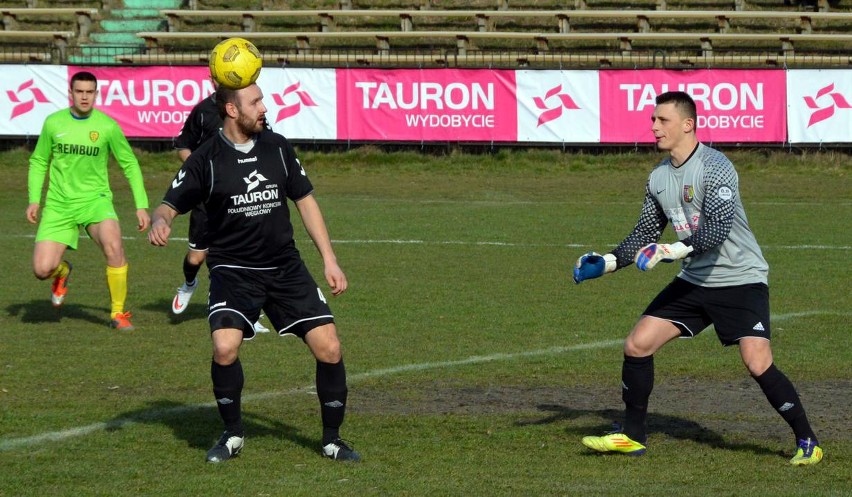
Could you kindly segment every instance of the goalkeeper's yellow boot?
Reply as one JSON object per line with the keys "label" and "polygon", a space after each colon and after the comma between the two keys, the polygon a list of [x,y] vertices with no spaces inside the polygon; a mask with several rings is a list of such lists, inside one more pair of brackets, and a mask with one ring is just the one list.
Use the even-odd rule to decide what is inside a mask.
{"label": "goalkeeper's yellow boot", "polygon": [[823,452],[816,442],[809,439],[799,440],[796,453],[790,461],[790,464],[798,466],[805,465],[813,465],[818,463],[822,460]]}
{"label": "goalkeeper's yellow boot", "polygon": [[623,433],[616,431],[607,434],[603,436],[587,436],[582,439],[582,444],[593,450],[604,453],[611,452],[615,452],[633,456],[638,456],[646,453],[646,447],[642,444],[633,440]]}

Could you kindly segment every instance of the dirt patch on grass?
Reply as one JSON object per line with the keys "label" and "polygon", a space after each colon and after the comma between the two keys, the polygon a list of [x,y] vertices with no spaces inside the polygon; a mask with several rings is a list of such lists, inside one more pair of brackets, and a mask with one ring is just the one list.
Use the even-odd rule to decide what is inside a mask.
{"label": "dirt patch on grass", "polygon": [[[520,425],[543,424],[574,420],[571,424],[581,430],[605,429],[614,420],[622,421],[623,409],[619,389],[611,387],[573,386],[564,388],[540,387],[493,386],[486,388],[461,388],[437,384],[417,395],[396,396],[393,391],[358,388],[353,389],[350,405],[351,411],[372,414],[459,414],[463,415],[516,414]],[[738,437],[768,439],[787,443],[791,438],[788,426],[771,407],[755,382],[747,377],[741,381],[718,382],[687,378],[657,380],[649,405],[649,433],[660,432],[679,438],[718,439],[730,434]],[[819,382],[795,382],[813,427],[821,439],[849,439],[847,426],[852,426],[852,381],[838,380]]]}

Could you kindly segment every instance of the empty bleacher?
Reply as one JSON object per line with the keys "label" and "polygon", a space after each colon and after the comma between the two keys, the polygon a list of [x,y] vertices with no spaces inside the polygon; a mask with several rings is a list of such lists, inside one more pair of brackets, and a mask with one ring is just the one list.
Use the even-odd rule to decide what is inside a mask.
{"label": "empty bleacher", "polygon": [[714,9],[690,9],[685,0],[638,0],[634,2],[574,0],[574,9],[552,9],[553,3],[531,0],[526,3],[497,0],[493,2],[468,1],[463,8],[443,8],[450,3],[437,0],[415,0],[400,5],[380,0],[342,2],[335,8],[245,9],[212,9],[200,0],[187,9],[166,9],[159,11],[168,23],[165,31],[136,33],[146,43],[146,53],[118,58],[125,63],[186,63],[206,61],[205,48],[226,37],[240,35],[254,41],[271,63],[316,65],[495,65],[525,66],[544,64],[594,66],[633,65],[652,54],[659,60],[675,60],[686,65],[711,64],[715,58],[731,65],[810,64],[848,67],[852,61],[852,11],[833,10],[826,1],[809,8],[764,9],[752,0],[688,0]]}
{"label": "empty bleacher", "polygon": [[[847,7],[835,0],[774,0],[550,0],[471,0],[464,2],[441,0],[266,0],[260,1],[189,0],[184,8],[152,8],[155,29],[159,18],[161,29],[128,33],[135,48],[114,52],[99,63],[134,64],[204,64],[210,46],[229,36],[243,36],[257,43],[268,63],[305,65],[472,66],[646,67],[669,64],[689,66],[740,65],[804,65],[820,67],[852,67],[852,1]],[[0,61],[63,62],[82,50],[90,36],[99,36],[99,22],[110,17],[117,0],[22,0],[0,7],[4,22]]]}

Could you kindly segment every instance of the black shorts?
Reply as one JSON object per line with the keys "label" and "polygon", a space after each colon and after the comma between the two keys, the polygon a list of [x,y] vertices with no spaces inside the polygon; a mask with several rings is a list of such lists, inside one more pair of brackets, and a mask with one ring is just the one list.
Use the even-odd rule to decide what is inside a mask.
{"label": "black shorts", "polygon": [[734,345],[743,337],[756,337],[770,339],[770,315],[768,286],[761,283],[722,287],[704,287],[696,285],[676,277],[648,306],[642,314],[668,320],[680,328],[682,337],[694,337],[712,323],[721,343],[726,346]]}
{"label": "black shorts", "polygon": [[301,259],[296,258],[283,267],[258,269],[219,265],[210,269],[210,291],[208,303],[208,316],[211,332],[224,328],[234,328],[241,329],[246,340],[254,337],[253,323],[257,321],[262,309],[279,335],[293,334],[303,339],[308,332],[316,327],[334,322],[334,317],[321,291]]}
{"label": "black shorts", "polygon": [[207,251],[209,248],[208,229],[207,231],[208,221],[206,212],[203,208],[197,207],[191,210],[190,215],[188,237],[189,250],[202,251]]}

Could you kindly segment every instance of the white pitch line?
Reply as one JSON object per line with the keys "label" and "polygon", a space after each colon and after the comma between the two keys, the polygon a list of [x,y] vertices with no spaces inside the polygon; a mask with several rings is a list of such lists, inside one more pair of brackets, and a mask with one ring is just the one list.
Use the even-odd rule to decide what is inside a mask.
{"label": "white pitch line", "polygon": [[[395,239],[333,239],[332,244],[339,244],[368,245],[372,244],[395,245],[452,245],[514,247],[533,247],[582,248],[592,246],[587,243],[544,243],[485,241],[441,240]],[[844,245],[760,245],[763,250],[835,250],[845,251],[852,249],[852,246]],[[34,233],[27,235],[0,235],[0,238],[22,238],[35,239]],[[187,237],[170,237],[170,241],[179,242],[189,241]],[[122,239],[130,241],[144,239],[144,237],[128,236],[123,236]],[[619,242],[609,242],[601,244],[603,246],[614,246]]]}
{"label": "white pitch line", "polygon": [[[139,423],[163,418],[200,409],[214,407],[213,402],[174,407],[167,409],[154,409],[143,412],[131,417],[124,418],[35,435],[27,437],[13,438],[0,441],[0,452],[73,438],[108,429],[114,429]],[[443,369],[460,366],[528,357],[559,354],[563,353],[609,347],[622,344],[623,340],[610,340],[570,346],[560,346],[537,350],[515,353],[501,353],[484,356],[475,356],[460,360],[401,365],[396,367],[373,370],[348,376],[348,381],[352,382],[367,378],[386,376],[399,373],[432,369]],[[264,399],[304,392],[315,387],[312,385],[283,391],[247,395],[242,398],[249,401]]]}
{"label": "white pitch line", "polygon": [[[37,445],[48,442],[56,442],[89,434],[93,432],[133,425],[141,422],[159,419],[214,406],[213,402],[180,406],[167,409],[155,409],[144,412],[132,417],[115,419],[107,422],[103,422],[25,437],[0,440],[0,452]],[[349,382],[413,371],[419,371],[431,369],[444,369],[460,366],[546,355],[554,355],[571,352],[609,347],[622,344],[624,340],[609,340],[569,346],[557,346],[549,348],[515,353],[500,353],[483,356],[473,356],[462,360],[409,364],[359,373],[347,376]],[[313,385],[288,390],[245,395],[244,400],[261,400],[281,396],[307,392],[312,393]],[[772,320],[776,322],[817,315],[848,315],[852,313],[831,311],[804,311],[791,313],[773,315]]]}

